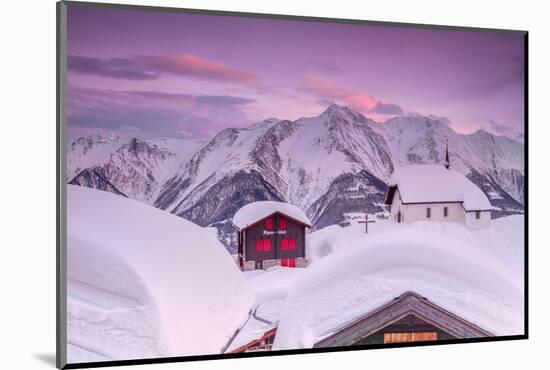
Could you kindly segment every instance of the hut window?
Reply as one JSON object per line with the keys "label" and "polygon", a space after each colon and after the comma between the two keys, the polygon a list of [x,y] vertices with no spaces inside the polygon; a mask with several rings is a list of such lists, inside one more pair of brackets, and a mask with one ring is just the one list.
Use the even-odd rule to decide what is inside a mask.
{"label": "hut window", "polygon": [[281,244],[281,249],[283,250],[287,250],[288,248],[288,240],[286,239],[282,239]]}
{"label": "hut window", "polygon": [[282,217],[279,217],[279,229],[281,230],[285,230],[286,228],[286,218]]}
{"label": "hut window", "polygon": [[263,241],[263,250],[266,251],[270,251],[271,249],[271,244],[270,239],[269,241],[268,239]]}
{"label": "hut window", "polygon": [[271,217],[266,219],[266,229],[268,230],[272,230],[273,228],[273,220]]}
{"label": "hut window", "polygon": [[263,251],[263,240],[256,240],[256,251],[259,252]]}
{"label": "hut window", "polygon": [[448,217],[448,207],[444,207],[444,217]]}
{"label": "hut window", "polygon": [[480,211],[476,211],[476,219],[479,219],[480,217]]}
{"label": "hut window", "polygon": [[288,242],[288,249],[293,250],[295,250],[295,241],[294,239],[290,239]]}
{"label": "hut window", "polygon": [[431,209],[432,208],[428,207],[426,209],[426,216],[427,218],[431,218]]}

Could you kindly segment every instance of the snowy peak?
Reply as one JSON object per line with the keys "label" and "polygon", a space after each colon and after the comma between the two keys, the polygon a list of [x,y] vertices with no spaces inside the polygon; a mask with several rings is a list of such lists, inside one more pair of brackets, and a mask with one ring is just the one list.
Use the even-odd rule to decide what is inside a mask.
{"label": "snowy peak", "polygon": [[276,118],[268,118],[268,119],[255,123],[248,127],[249,130],[262,129],[268,129],[274,125],[275,125],[281,121],[280,119]]}
{"label": "snowy peak", "polygon": [[123,143],[117,138],[94,137],[81,140],[78,148],[91,147],[85,154],[83,150],[69,150],[69,172],[77,173],[88,168],[78,181],[80,185],[99,188],[140,200],[204,226],[216,226],[222,241],[231,248],[234,244],[230,220],[238,208],[254,201],[269,200],[286,202],[301,208],[313,222],[313,229],[344,222],[348,213],[365,212],[384,218],[383,202],[389,178],[396,168],[412,164],[441,164],[445,157],[445,142],[449,143],[451,168],[467,177],[486,193],[496,212],[506,214],[522,212],[524,188],[523,145],[515,141],[480,131],[470,135],[456,134],[446,118],[410,114],[393,118],[383,123],[375,122],[349,108],[333,104],[317,117],[303,118],[293,121],[270,118],[247,127],[224,129],[211,138],[197,141],[186,141],[174,139],[134,139]]}
{"label": "snowy peak", "polygon": [[161,148],[155,144],[151,144],[145,141],[136,138],[132,138],[128,143],[121,146],[116,152],[122,155],[131,156],[137,159],[155,161],[162,161],[175,154],[169,150]]}
{"label": "snowy peak", "polygon": [[85,155],[88,151],[92,150],[98,146],[109,144],[117,143],[121,140],[117,135],[113,134],[105,137],[99,134],[95,134],[87,137],[80,137],[76,139],[70,144],[69,149],[71,151],[79,153],[81,155]]}
{"label": "snowy peak", "polygon": [[[230,128],[222,130],[192,155],[187,162],[182,162],[180,170],[176,172],[165,182],[157,199],[154,204],[158,207],[179,214],[184,213],[188,210],[193,208],[209,194],[209,189],[225,179],[232,178],[238,179],[243,178],[249,179],[251,177],[238,175],[243,171],[249,173],[259,171],[262,165],[257,159],[258,153],[254,151],[263,136],[273,128],[284,122],[277,119],[269,119],[255,124],[247,128]],[[277,193],[270,189],[267,193]],[[268,150],[269,144],[265,144]],[[249,174],[255,178],[254,174]]]}
{"label": "snowy peak", "polygon": [[319,116],[328,120],[328,122],[341,122],[339,123],[348,122],[363,122],[367,120],[367,118],[361,114],[353,110],[346,106],[341,106],[337,104],[332,104]]}
{"label": "snowy peak", "polygon": [[106,136],[99,134],[94,134],[90,135],[87,137],[83,137],[77,138],[74,142],[74,143],[81,144],[85,143],[89,144],[106,143],[111,143],[118,142],[120,141],[120,137],[116,134],[114,133],[110,133],[110,134]]}
{"label": "snowy peak", "polygon": [[148,203],[154,201],[162,184],[166,181],[166,176],[171,176],[179,161],[187,161],[190,155],[189,151],[194,153],[202,143],[200,142],[164,138],[146,140],[135,138],[124,141],[115,136],[104,137],[100,135],[94,135],[86,138],[79,138],[72,143],[68,151],[68,160],[67,177],[69,183],[100,189],[127,196]]}
{"label": "snowy peak", "polygon": [[120,138],[114,134],[107,136],[98,134],[85,137],[81,137],[76,139],[67,146],[67,180],[71,180],[75,176],[82,170],[86,168],[95,166],[98,163],[105,161],[111,152],[112,153],[120,144]]}
{"label": "snowy peak", "polygon": [[322,116],[328,116],[343,115],[356,116],[360,114],[356,112],[351,109],[347,106],[344,106],[333,103],[333,104],[329,105],[321,115]]}

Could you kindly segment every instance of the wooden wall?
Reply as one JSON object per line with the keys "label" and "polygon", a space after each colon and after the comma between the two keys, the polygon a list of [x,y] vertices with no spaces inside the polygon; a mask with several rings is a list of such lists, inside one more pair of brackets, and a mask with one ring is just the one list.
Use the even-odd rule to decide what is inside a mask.
{"label": "wooden wall", "polygon": [[453,339],[456,338],[438,328],[423,321],[413,315],[410,315],[384,328],[377,332],[352,344],[355,345],[372,344],[393,343],[417,341],[438,340]]}
{"label": "wooden wall", "polygon": [[[243,231],[244,241],[244,254],[246,260],[261,261],[268,259],[283,259],[305,257],[305,226],[280,214],[276,214],[263,219]],[[269,249],[263,248],[258,251],[258,246],[259,240],[265,247],[265,242],[268,241]],[[268,219],[271,219],[271,231],[268,227]],[[281,223],[281,218],[284,218],[283,225]]]}

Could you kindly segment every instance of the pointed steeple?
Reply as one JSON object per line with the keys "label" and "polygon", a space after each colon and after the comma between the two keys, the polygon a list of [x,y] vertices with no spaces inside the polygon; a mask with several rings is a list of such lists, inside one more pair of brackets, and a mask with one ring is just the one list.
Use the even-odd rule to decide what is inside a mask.
{"label": "pointed steeple", "polygon": [[450,168],[450,164],[448,148],[448,139],[446,139],[446,154],[444,164],[445,168],[448,169]]}

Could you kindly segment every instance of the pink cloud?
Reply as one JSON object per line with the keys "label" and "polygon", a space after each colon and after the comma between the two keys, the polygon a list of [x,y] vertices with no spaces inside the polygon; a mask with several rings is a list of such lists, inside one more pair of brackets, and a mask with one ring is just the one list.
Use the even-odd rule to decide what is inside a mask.
{"label": "pink cloud", "polygon": [[377,102],[374,98],[362,92],[358,91],[350,91],[342,94],[342,100],[348,103],[351,108],[361,112],[366,113],[370,112],[376,106]]}
{"label": "pink cloud", "polygon": [[[304,84],[305,90],[315,95],[319,101],[331,101],[347,105],[352,109],[362,113],[374,119],[388,118],[388,115],[393,116],[402,113],[402,108],[395,104],[388,104],[377,99],[366,92],[359,90],[346,88],[336,82],[323,77],[311,74],[304,75]],[[393,108],[392,113],[387,109],[388,105]]]}
{"label": "pink cloud", "polygon": [[71,72],[115,79],[134,80],[154,80],[159,78],[161,74],[166,74],[232,83],[244,85],[257,85],[260,81],[260,75],[203,58],[193,54],[181,54],[179,55],[159,55],[137,56],[126,58],[116,58],[104,59],[75,55],[68,55],[68,67]]}
{"label": "pink cloud", "polygon": [[340,95],[344,90],[341,86],[330,80],[316,75],[310,74],[304,75],[304,83],[306,88],[312,90],[320,95],[333,96]]}
{"label": "pink cloud", "polygon": [[183,54],[181,55],[151,56],[143,56],[139,58],[144,64],[147,69],[162,73],[162,72],[176,75],[189,76],[198,78],[245,84],[255,84],[259,82],[260,78],[257,74],[247,71],[229,66],[191,54]]}

